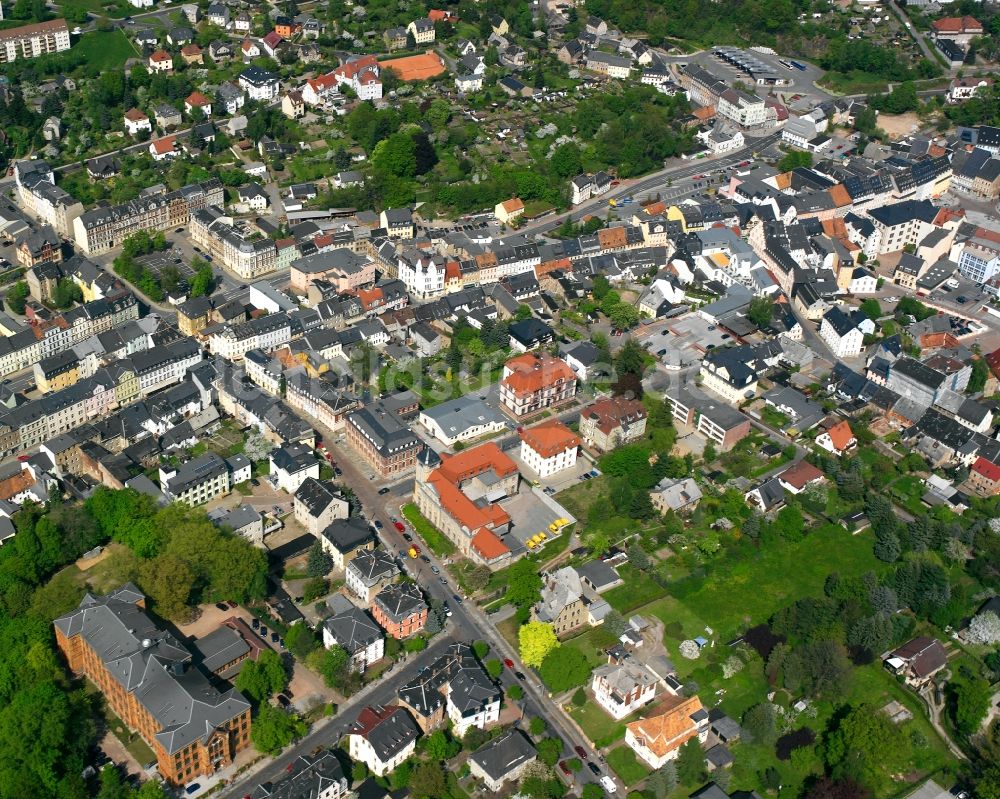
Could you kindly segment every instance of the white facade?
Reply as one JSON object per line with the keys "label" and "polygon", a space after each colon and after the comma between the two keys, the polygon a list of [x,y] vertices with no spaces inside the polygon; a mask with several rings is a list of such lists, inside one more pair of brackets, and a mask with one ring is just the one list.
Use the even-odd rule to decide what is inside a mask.
{"label": "white facade", "polygon": [[824,318],[819,331],[821,337],[837,358],[844,358],[855,357],[859,355],[863,347],[863,334],[859,327],[855,327],[841,337],[830,323],[828,319]]}
{"label": "white facade", "polygon": [[352,760],[363,762],[371,772],[378,776],[384,776],[392,771],[412,755],[415,749],[416,739],[410,742],[396,753],[387,761],[382,761],[368,740],[363,736],[352,733],[349,737],[349,752]]}
{"label": "white facade", "polygon": [[616,720],[620,720],[633,713],[653,700],[656,689],[655,679],[623,697],[615,690],[607,675],[607,669],[597,669],[591,685],[596,700],[601,707]]}
{"label": "white facade", "polygon": [[574,445],[558,452],[548,457],[544,456],[529,446],[527,441],[522,440],[520,454],[522,461],[541,478],[546,478],[561,471],[575,466],[577,460],[578,446]]}
{"label": "white facade", "polygon": [[450,700],[450,694],[446,706],[447,713],[453,724],[453,734],[459,737],[464,736],[467,731],[472,728],[484,729],[489,725],[499,721],[500,709],[500,701],[497,699],[483,707],[477,713],[463,717],[458,709]]}
{"label": "white facade", "polygon": [[428,299],[439,295],[444,292],[445,266],[430,256],[422,255],[413,259],[412,264],[409,258],[402,257],[397,260],[398,279],[404,283],[410,295],[415,299]]}
{"label": "white facade", "polygon": [[[352,663],[358,671],[363,671],[367,666],[380,660],[384,657],[384,637],[379,637],[366,646],[351,655]],[[328,649],[336,645],[340,645],[327,626],[323,625],[323,639],[324,647]]]}

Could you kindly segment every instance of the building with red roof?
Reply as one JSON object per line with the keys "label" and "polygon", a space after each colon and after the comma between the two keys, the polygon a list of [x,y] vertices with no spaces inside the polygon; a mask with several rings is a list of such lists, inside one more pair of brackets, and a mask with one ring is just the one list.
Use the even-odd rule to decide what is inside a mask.
{"label": "building with red roof", "polygon": [[962,46],[966,45],[974,38],[983,35],[984,31],[982,23],[968,15],[959,17],[946,17],[936,20],[931,23],[932,30],[935,38],[951,40]]}
{"label": "building with red roof", "polygon": [[643,403],[638,400],[620,396],[598,400],[581,411],[579,427],[580,433],[585,443],[601,452],[606,452],[619,446],[637,441],[645,435],[648,413]]}
{"label": "building with red roof", "polygon": [[530,428],[522,429],[520,433],[521,443],[520,455],[523,463],[541,478],[546,478],[556,473],[575,466],[581,439],[560,420],[552,419]]}
{"label": "building with red roof", "polygon": [[830,424],[816,439],[816,444],[837,456],[842,455],[856,445],[856,439],[847,421],[844,420]]}
{"label": "building with red roof", "polygon": [[505,364],[500,384],[501,405],[514,417],[520,419],[567,401],[575,395],[577,387],[577,378],[571,367],[563,360],[543,352],[530,352],[510,358]]}
{"label": "building with red roof", "polygon": [[822,471],[804,459],[789,467],[778,475],[779,484],[786,490],[793,494],[798,494],[811,485],[822,483],[825,479]]}
{"label": "building with red roof", "polygon": [[510,564],[511,550],[502,539],[509,531],[512,520],[508,512],[498,503],[500,499],[517,494],[520,475],[516,464],[492,441],[455,454],[439,454],[426,447],[417,460],[414,500],[421,513],[457,547],[463,555],[492,569],[498,569]]}
{"label": "building with red roof", "polygon": [[1000,494],[1000,466],[980,456],[970,469],[968,483],[979,495],[988,497]]}
{"label": "building with red roof", "polygon": [[194,91],[184,100],[185,110],[190,115],[195,108],[200,109],[206,118],[212,115],[212,104],[211,100],[199,91]]}

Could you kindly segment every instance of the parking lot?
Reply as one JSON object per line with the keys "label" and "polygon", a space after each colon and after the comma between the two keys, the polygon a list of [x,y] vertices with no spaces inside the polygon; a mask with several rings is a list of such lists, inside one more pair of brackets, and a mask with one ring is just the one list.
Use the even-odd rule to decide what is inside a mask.
{"label": "parking lot", "polygon": [[545,495],[540,491],[528,490],[524,486],[516,496],[501,501],[501,506],[510,514],[512,521],[510,533],[502,537],[504,541],[512,551],[515,556],[527,549],[527,541],[540,533],[544,533],[548,539],[557,537],[549,529],[550,524],[560,518],[575,520],[555,500]]}

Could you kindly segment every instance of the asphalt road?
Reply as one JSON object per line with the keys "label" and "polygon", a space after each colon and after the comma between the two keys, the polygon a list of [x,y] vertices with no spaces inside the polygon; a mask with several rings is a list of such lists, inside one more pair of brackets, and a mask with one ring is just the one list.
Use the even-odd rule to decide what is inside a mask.
{"label": "asphalt road", "polygon": [[[414,483],[412,477],[386,487],[383,482],[369,480],[370,469],[359,464],[355,454],[346,452],[346,445],[337,444],[337,434],[307,416],[302,416],[321,434],[325,446],[343,473],[339,480],[351,487],[360,501],[370,522],[378,521],[382,526],[380,537],[387,550],[401,557],[404,568],[430,598],[448,603],[452,613],[445,631],[434,640],[432,646],[393,671],[365,696],[343,703],[334,722],[308,736],[250,779],[241,782],[221,793],[222,797],[243,797],[258,784],[279,776],[293,759],[318,747],[335,745],[364,705],[393,701],[397,687],[440,653],[442,647],[453,641],[470,642],[483,639],[491,646],[492,656],[501,660],[510,659],[526,678],[520,682],[510,669],[505,668],[500,680],[504,686],[519,683],[525,691],[521,705],[526,716],[543,718],[549,726],[549,735],[560,737],[564,744],[562,758],[576,757],[573,746],[583,746],[591,760],[604,770],[602,760],[570,724],[534,675],[521,662],[518,654],[499,634],[478,606],[461,598],[460,590],[451,580],[443,564],[422,541],[421,549],[427,560],[409,558],[404,554],[409,545],[392,524],[392,519],[399,516],[399,507],[410,500]],[[573,777],[577,783],[596,782],[599,778],[585,768]],[[384,487],[390,488],[387,493],[378,493]]]}
{"label": "asphalt road", "polygon": [[641,195],[667,188],[667,183],[680,181],[702,174],[717,173],[751,158],[754,152],[758,152],[779,141],[782,132],[778,131],[764,137],[752,139],[746,147],[720,157],[684,161],[678,160],[663,169],[644,177],[631,181],[624,181],[615,189],[578,206],[568,213],[547,217],[535,223],[520,229],[519,233],[526,235],[543,233],[557,227],[567,218],[577,221],[608,208],[608,201]]}

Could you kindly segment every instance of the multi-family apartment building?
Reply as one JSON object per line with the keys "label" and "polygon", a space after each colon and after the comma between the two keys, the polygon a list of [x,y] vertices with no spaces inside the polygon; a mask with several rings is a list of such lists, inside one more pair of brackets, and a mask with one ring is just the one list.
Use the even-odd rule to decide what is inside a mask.
{"label": "multi-family apartment building", "polygon": [[521,442],[520,453],[522,462],[540,478],[545,479],[559,472],[573,467],[576,463],[580,439],[577,435],[558,419],[551,419],[530,428],[523,428],[520,433]]}
{"label": "multi-family apartment building", "polygon": [[750,432],[750,422],[748,418],[733,408],[721,402],[713,400],[705,394],[686,387],[678,387],[667,392],[664,397],[671,405],[673,419],[678,423],[693,429],[707,439],[712,441],[719,451],[727,451]]}
{"label": "multi-family apartment building", "polygon": [[743,128],[759,128],[765,124],[767,117],[767,108],[764,100],[755,94],[750,94],[738,89],[731,88],[722,92],[718,99],[717,108],[718,115],[733,122]]}
{"label": "multi-family apartment building", "polygon": [[230,360],[241,360],[248,351],[256,349],[268,350],[286,343],[291,339],[291,321],[285,313],[273,313],[268,315],[237,324],[224,326],[220,329],[212,331],[209,336],[209,349],[212,354],[222,356]]}
{"label": "multi-family apartment building", "polygon": [[409,249],[398,255],[397,276],[405,285],[411,297],[415,299],[429,299],[444,293],[446,269],[446,259],[441,255],[425,253],[415,249]]}
{"label": "multi-family apartment building", "polygon": [[84,212],[83,204],[55,183],[54,173],[45,161],[18,162],[15,166],[15,181],[21,206],[30,214],[52,227],[60,237],[72,238],[74,220]]}
{"label": "multi-family apartment building", "polygon": [[235,226],[233,218],[226,216],[214,206],[193,212],[190,222],[190,231],[193,241],[203,247],[224,266],[244,279],[255,279],[276,269],[277,252],[274,240],[258,235],[248,235]]}
{"label": "multi-family apartment building", "polygon": [[584,443],[602,452],[606,452],[628,443],[641,439],[645,434],[648,412],[641,401],[624,397],[613,397],[597,401],[580,411],[579,432]]}
{"label": "multi-family apartment building", "polygon": [[202,504],[222,494],[228,493],[231,488],[231,479],[230,468],[226,461],[214,453],[209,452],[188,461],[177,468],[161,466],[159,471],[160,489],[171,501],[179,501],[194,506]]}
{"label": "multi-family apartment building", "polygon": [[421,440],[401,418],[381,400],[348,414],[346,421],[347,441],[377,473],[383,477],[403,475],[414,468],[418,454],[424,446]]}
{"label": "multi-family apartment building", "polygon": [[386,632],[391,638],[402,639],[420,632],[426,625],[429,609],[418,586],[411,582],[388,584],[372,599],[371,610],[373,618]]}
{"label": "multi-family apartment building", "polygon": [[492,441],[455,454],[440,456],[428,447],[421,454],[417,462],[414,500],[421,513],[439,530],[456,545],[463,555],[492,569],[497,569],[509,564],[512,556],[510,547],[501,539],[509,532],[512,520],[508,512],[495,501],[477,501],[489,495],[497,498],[516,495],[520,476],[516,464]]}
{"label": "multi-family apartment building", "polygon": [[134,353],[128,360],[137,377],[139,393],[144,396],[163,388],[181,381],[189,368],[195,365],[202,360],[203,350],[193,338],[185,337],[161,346]]}
{"label": "multi-family apartment building", "polygon": [[576,376],[571,367],[563,360],[543,352],[530,352],[511,358],[505,363],[500,383],[500,399],[502,407],[516,418],[522,418],[567,401],[575,395],[577,386]]}
{"label": "multi-family apartment building", "polygon": [[9,63],[21,59],[28,59],[68,50],[71,46],[69,30],[65,19],[56,19],[35,24],[31,24],[0,31],[0,63]]}
{"label": "multi-family apartment building", "polygon": [[195,211],[212,206],[221,206],[224,201],[223,187],[219,180],[212,179],[203,183],[188,185],[176,191],[142,196],[121,205],[93,209],[80,215],[73,221],[73,233],[77,246],[87,255],[104,254],[119,245],[129,236],[140,231],[164,231],[170,228],[187,224]]}
{"label": "multi-family apartment building", "polygon": [[75,674],[85,676],[99,689],[112,711],[143,738],[154,752],[160,774],[172,785],[182,785],[201,775],[209,775],[232,764],[238,752],[250,746],[250,705],[236,689],[219,690],[193,663],[191,652],[169,631],[159,628],[146,612],[144,595],[132,583],[128,583],[105,597],[87,593],[77,609],[55,620],[54,625],[57,645]]}
{"label": "multi-family apartment building", "polygon": [[965,242],[960,251],[957,262],[960,272],[965,278],[981,284],[990,282],[1000,271],[1000,233],[983,228],[977,228],[973,236]]}

